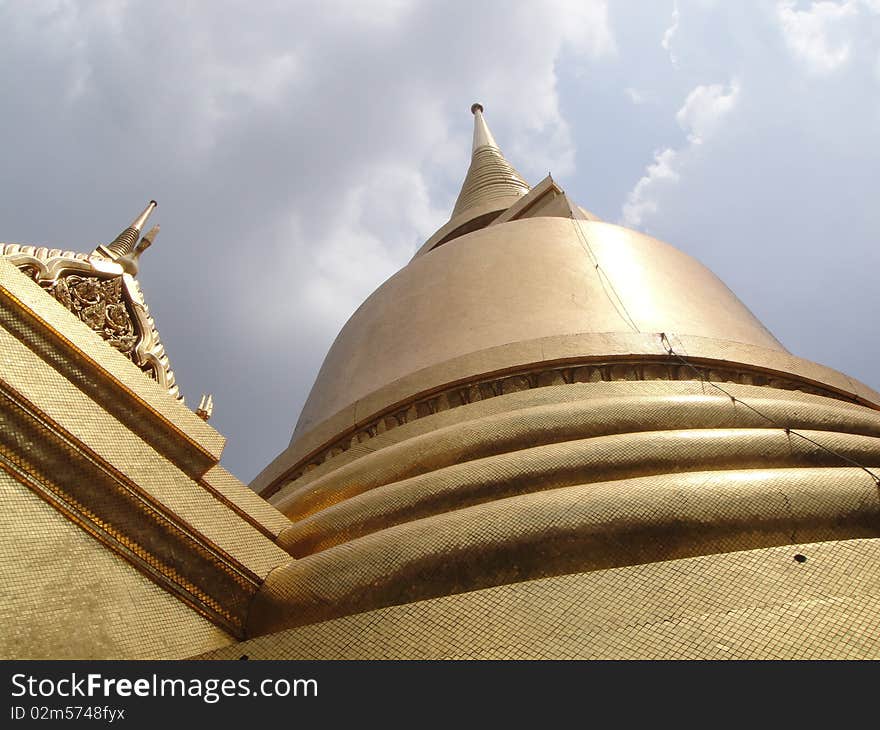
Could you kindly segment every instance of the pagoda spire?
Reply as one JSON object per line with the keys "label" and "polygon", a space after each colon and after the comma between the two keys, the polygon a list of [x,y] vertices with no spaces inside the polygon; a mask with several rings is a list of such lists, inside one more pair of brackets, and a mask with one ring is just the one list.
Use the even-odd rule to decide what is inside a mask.
{"label": "pagoda spire", "polygon": [[483,117],[483,106],[476,102],[471,108],[474,118],[473,148],[471,164],[452,213],[452,219],[468,210],[504,200],[509,205],[513,200],[526,194],[530,188],[513,166],[505,159]]}

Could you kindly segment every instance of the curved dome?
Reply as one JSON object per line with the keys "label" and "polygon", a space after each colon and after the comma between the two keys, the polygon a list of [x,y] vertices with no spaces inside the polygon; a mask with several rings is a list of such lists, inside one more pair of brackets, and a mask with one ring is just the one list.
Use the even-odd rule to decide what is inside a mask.
{"label": "curved dome", "polygon": [[[693,362],[765,373],[788,380],[787,388],[818,385],[823,393],[838,393],[851,400],[876,403],[878,394],[842,374],[791,355],[717,276],[690,256],[652,237],[605,222],[555,217],[536,217],[495,224],[456,238],[416,258],[376,290],[348,320],[329,351],[297,423],[290,445],[251,484],[267,497],[300,472],[319,453],[318,463],[359,441],[358,430],[383,431],[382,414],[399,411],[398,422],[414,417],[415,401],[449,387],[560,363],[608,363],[669,361],[661,333]],[[697,379],[693,373],[635,373],[589,375],[592,379]],[[756,382],[753,378],[736,376],[739,382]]]}
{"label": "curved dome", "polygon": [[[697,261],[665,243],[612,224],[556,218],[535,218],[496,225],[458,238],[413,261],[376,290],[346,323],[327,355],[296,428],[294,440],[339,411],[387,385],[430,366],[495,347],[587,333],[668,333],[732,341],[785,353],[784,348],[721,281]],[[543,360],[536,345],[534,360]],[[424,382],[425,389],[443,383]]]}

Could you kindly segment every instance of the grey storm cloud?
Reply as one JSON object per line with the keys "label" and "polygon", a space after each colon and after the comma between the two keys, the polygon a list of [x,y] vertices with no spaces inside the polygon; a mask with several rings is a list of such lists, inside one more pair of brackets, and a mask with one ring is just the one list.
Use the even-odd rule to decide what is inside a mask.
{"label": "grey storm cloud", "polygon": [[421,242],[446,220],[469,161],[470,103],[479,100],[505,154],[532,183],[551,171],[576,200],[608,221],[625,221],[673,243],[712,267],[794,353],[837,368],[878,387],[874,314],[880,307],[874,274],[877,270],[878,128],[880,124],[880,7],[868,0],[833,3],[593,2],[577,1],[448,3],[354,0],[347,2],[0,2],[1,100],[0,239],[85,251],[113,237],[150,198],[158,199],[162,234],[144,258],[140,279],[189,405],[205,390],[216,396],[214,424],[229,440],[223,463],[248,481],[286,445],[301,406],[335,333],[364,298],[410,258]]}

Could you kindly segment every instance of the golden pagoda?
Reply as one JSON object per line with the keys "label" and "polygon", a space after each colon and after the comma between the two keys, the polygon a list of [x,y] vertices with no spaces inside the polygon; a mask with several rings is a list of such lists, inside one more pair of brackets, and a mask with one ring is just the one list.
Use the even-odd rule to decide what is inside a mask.
{"label": "golden pagoda", "polygon": [[154,204],[112,243],[86,255],[7,244],[0,251],[0,419],[0,479],[4,500],[4,657],[242,658],[878,658],[880,652],[880,394],[848,376],[790,354],[713,273],[667,243],[601,220],[574,202],[550,175],[532,188],[503,156],[476,103],[472,160],[450,219],[352,315],[328,353],[287,447],[247,488],[218,465],[223,440],[208,424],[210,397],[193,413],[181,401],[136,279],[140,232]]}

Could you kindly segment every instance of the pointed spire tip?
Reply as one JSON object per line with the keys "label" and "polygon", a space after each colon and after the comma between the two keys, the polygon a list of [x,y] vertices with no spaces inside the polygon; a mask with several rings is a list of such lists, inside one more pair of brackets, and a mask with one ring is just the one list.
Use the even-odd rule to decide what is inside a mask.
{"label": "pointed spire tip", "polygon": [[471,107],[474,118],[472,153],[471,164],[452,213],[452,219],[470,208],[486,205],[493,201],[508,200],[519,197],[529,192],[529,187],[519,174],[504,157],[489,128],[483,115],[483,105],[475,102]]}
{"label": "pointed spire tip", "polygon": [[143,212],[136,218],[132,222],[129,227],[134,229],[138,232],[140,232],[153,211],[155,210],[158,204],[155,200],[150,200]]}
{"label": "pointed spire tip", "polygon": [[475,152],[480,148],[484,146],[492,147],[497,149],[498,147],[489,129],[483,116],[483,106],[479,103],[475,103],[471,106],[471,110],[474,116],[474,131],[472,151]]}
{"label": "pointed spire tip", "polygon": [[147,235],[141,238],[139,245],[138,240],[144,225],[157,205],[156,200],[150,200],[141,214],[108,245],[100,245],[95,249],[95,253],[114,261],[120,262],[125,270],[133,275],[137,274],[137,259],[141,252],[151,244],[158,232],[158,226],[154,226]]}

